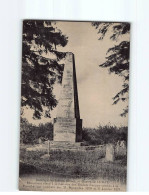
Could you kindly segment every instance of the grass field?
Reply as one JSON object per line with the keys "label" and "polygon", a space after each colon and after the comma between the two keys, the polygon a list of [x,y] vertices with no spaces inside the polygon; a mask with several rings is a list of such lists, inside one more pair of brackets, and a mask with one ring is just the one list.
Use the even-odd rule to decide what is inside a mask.
{"label": "grass field", "polygon": [[98,150],[80,151],[62,150],[64,151],[58,150],[51,150],[50,153],[50,157],[48,158],[42,158],[42,156],[46,154],[46,151],[28,151],[24,148],[21,148],[20,153],[20,177],[23,177],[23,175],[30,174],[48,174],[52,176],[75,178],[98,178],[107,179],[113,181],[118,181],[125,184],[126,182],[126,157],[117,157],[115,161],[113,162],[105,162],[104,158],[105,152],[104,150]]}
{"label": "grass field", "polygon": [[[105,161],[106,144],[111,143],[115,144],[119,141],[123,141],[127,144],[127,127],[119,127],[108,125],[104,126],[100,126],[96,128],[83,128],[82,133],[82,142],[80,148],[69,146],[65,148],[61,146],[52,149],[52,145],[50,145],[50,157],[46,155],[48,146],[45,140],[53,140],[53,127],[51,123],[47,123],[47,124],[36,127],[25,123],[21,128],[21,135],[20,158],[20,172],[19,189],[24,190],[47,191],[51,191],[54,186],[54,191],[70,191],[74,190],[75,191],[84,189],[88,191],[126,191],[126,181],[127,159],[126,155],[127,147],[122,150],[115,150],[115,158],[114,162],[109,162]],[[62,186],[67,188],[61,189]],[[40,138],[42,142],[39,142],[39,138]],[[85,186],[88,185],[88,188]]]}

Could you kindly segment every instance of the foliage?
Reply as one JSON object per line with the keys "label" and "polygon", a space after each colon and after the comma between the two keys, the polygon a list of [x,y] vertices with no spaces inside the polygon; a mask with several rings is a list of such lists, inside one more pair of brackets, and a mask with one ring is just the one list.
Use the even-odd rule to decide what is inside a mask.
{"label": "foliage", "polygon": [[23,143],[31,143],[33,139],[32,128],[33,127],[32,124],[31,124],[25,119],[21,117],[20,126],[20,142]]}
{"label": "foliage", "polygon": [[38,128],[39,129],[38,132],[38,138],[41,137],[45,138],[45,140],[50,139],[48,140],[53,140],[53,124],[51,123],[48,123],[44,124],[40,124]]}
{"label": "foliage", "polygon": [[21,119],[21,124],[20,139],[21,143],[28,144],[33,144],[37,142],[38,138],[43,138],[41,139],[48,140],[46,139],[52,140],[53,138],[53,127],[52,123],[41,124],[38,126],[33,125],[29,123],[28,122],[27,120],[23,119]]}
{"label": "foliage", "polygon": [[[106,60],[103,64],[98,65],[101,67],[110,69],[109,70],[109,73],[114,73],[123,78],[123,83],[121,91],[118,92],[113,98],[114,101],[113,104],[117,104],[119,101],[123,101],[123,102],[128,100],[128,96],[129,84],[128,85],[129,77],[129,55],[130,45],[130,41],[126,40],[128,41],[121,41],[119,44],[115,45],[109,49],[108,48]],[[111,34],[110,39],[114,41],[114,44],[117,40],[118,42],[118,38],[130,33],[130,24],[128,23],[109,23],[93,22],[92,24],[97,30],[98,28],[99,37],[99,41],[100,39],[101,41],[110,30]],[[128,105],[123,111],[123,113],[121,113],[121,116],[126,116],[128,112]]]}
{"label": "foliage", "polygon": [[42,114],[46,117],[50,117],[50,111],[57,105],[57,101],[53,93],[53,85],[57,79],[57,81],[61,82],[61,80],[63,69],[63,65],[59,62],[65,57],[65,53],[57,51],[57,47],[64,47],[67,43],[68,40],[66,36],[62,34],[62,32],[55,27],[51,21],[29,20],[24,20],[23,25],[23,36],[22,67],[22,91],[21,95],[22,95],[21,103],[22,107],[27,106],[34,110],[33,119],[40,119]]}
{"label": "foliage", "polygon": [[128,128],[126,127],[121,127],[111,126],[105,125],[107,126],[99,126],[99,127],[95,129],[89,128],[84,128],[82,134],[83,132],[83,141],[85,141],[92,145],[104,144],[109,143],[117,143],[115,142],[124,140],[127,144],[127,132]]}

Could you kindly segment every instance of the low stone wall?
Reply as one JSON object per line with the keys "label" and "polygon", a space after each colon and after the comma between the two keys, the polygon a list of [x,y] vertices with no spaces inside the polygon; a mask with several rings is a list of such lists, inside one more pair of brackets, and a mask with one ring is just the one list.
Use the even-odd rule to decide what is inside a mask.
{"label": "low stone wall", "polygon": [[[85,146],[81,144],[83,143],[78,142],[74,143],[64,142],[53,142],[53,141],[49,143],[49,150],[70,150],[87,151],[99,151],[97,150],[101,151],[102,150],[105,154],[106,152],[106,145],[91,145]],[[25,147],[26,151],[48,151],[48,141],[46,141],[41,144],[31,145],[29,147]],[[126,146],[117,145],[115,147],[114,153],[115,151],[115,156],[125,156],[127,152]]]}

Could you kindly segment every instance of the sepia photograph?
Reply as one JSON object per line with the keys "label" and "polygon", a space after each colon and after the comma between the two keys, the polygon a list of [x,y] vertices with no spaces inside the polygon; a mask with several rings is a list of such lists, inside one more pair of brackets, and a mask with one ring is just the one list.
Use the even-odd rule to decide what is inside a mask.
{"label": "sepia photograph", "polygon": [[22,23],[22,48],[21,97],[20,120],[20,148],[19,171],[19,190],[24,191],[111,191],[127,191],[127,177],[128,125],[129,82],[130,31],[130,23],[126,22],[74,21],[24,20]]}

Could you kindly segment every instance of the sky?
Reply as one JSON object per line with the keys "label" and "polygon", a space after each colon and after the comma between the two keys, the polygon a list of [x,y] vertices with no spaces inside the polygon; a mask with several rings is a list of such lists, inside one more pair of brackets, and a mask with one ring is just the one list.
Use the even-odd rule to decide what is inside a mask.
{"label": "sky", "polygon": [[[128,103],[123,103],[119,102],[117,105],[112,105],[113,101],[112,99],[121,89],[123,83],[122,78],[114,74],[109,74],[108,69],[99,67],[105,60],[107,50],[124,39],[128,39],[128,37],[121,37],[116,44],[109,39],[110,31],[103,40],[98,40],[99,36],[96,29],[92,26],[90,22],[57,22],[56,24],[57,28],[61,30],[64,35],[68,36],[68,44],[63,48],[56,48],[60,51],[68,52],[72,52],[75,56],[76,73],[77,77],[78,92],[80,111],[80,116],[83,120],[83,126],[95,128],[99,125],[105,125],[109,124],[118,126],[122,126],[127,125],[128,117],[121,117],[120,115],[125,107]],[[50,119],[42,118],[42,120],[32,120],[31,118],[32,112],[26,111],[25,115],[29,122],[36,124],[48,122],[52,120],[56,117],[56,107],[51,114],[52,118]],[[60,85],[55,85],[54,92],[58,100],[59,97]]]}

